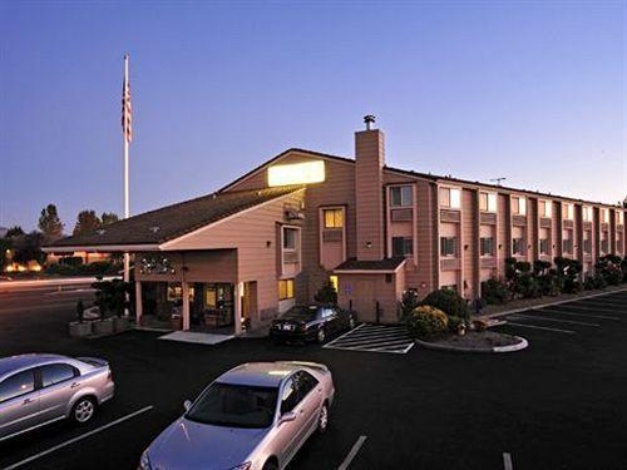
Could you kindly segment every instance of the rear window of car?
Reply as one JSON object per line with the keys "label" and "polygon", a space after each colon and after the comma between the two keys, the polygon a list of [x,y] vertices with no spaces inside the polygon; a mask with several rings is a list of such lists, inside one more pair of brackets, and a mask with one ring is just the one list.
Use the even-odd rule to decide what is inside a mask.
{"label": "rear window of car", "polygon": [[35,387],[34,369],[30,369],[16,374],[7,378],[0,383],[0,403],[7,401],[34,391]]}
{"label": "rear window of car", "polygon": [[185,416],[189,420],[205,424],[220,426],[240,428],[267,428],[272,424],[277,404],[278,388],[227,384],[216,382],[204,391]]}
{"label": "rear window of car", "polygon": [[78,375],[78,370],[67,364],[52,364],[41,367],[41,373],[42,387],[47,387],[72,379]]}
{"label": "rear window of car", "polygon": [[315,307],[297,306],[293,307],[285,314],[284,319],[290,319],[310,321],[316,319],[319,308]]}

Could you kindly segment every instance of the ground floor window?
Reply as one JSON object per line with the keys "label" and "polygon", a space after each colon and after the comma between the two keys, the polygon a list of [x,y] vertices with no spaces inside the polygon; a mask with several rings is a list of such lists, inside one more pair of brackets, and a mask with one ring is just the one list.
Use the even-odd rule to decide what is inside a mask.
{"label": "ground floor window", "polygon": [[523,255],[525,251],[524,248],[524,239],[522,238],[513,238],[512,243],[512,251],[513,255]]}
{"label": "ground floor window", "polygon": [[441,242],[440,251],[441,256],[446,257],[456,257],[457,248],[456,250],[457,241],[456,237],[441,237],[440,242]]}
{"label": "ground floor window", "polygon": [[278,296],[280,301],[294,298],[294,279],[285,279],[278,281]]}
{"label": "ground floor window", "polygon": [[483,256],[494,256],[494,238],[492,237],[481,237],[480,240],[480,255]]}
{"label": "ground floor window", "polygon": [[540,239],[539,244],[539,250],[541,254],[549,254],[549,240],[545,238],[546,239]]}

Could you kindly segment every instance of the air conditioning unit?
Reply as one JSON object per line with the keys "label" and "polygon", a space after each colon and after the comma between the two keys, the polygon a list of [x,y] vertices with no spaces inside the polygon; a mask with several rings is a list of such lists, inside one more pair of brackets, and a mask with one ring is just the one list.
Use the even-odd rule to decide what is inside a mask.
{"label": "air conditioning unit", "polygon": [[293,209],[289,209],[285,211],[285,216],[287,220],[304,220],[305,218],[305,214],[301,211]]}

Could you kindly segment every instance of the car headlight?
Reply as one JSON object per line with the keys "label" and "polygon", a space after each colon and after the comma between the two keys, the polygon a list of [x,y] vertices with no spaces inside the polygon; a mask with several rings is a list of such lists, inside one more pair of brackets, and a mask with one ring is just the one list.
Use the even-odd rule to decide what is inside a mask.
{"label": "car headlight", "polygon": [[144,451],[140,459],[138,470],[152,470],[149,457],[148,454],[148,450]]}
{"label": "car headlight", "polygon": [[248,461],[250,462],[245,462],[239,465],[234,467],[231,469],[229,470],[248,470],[251,468],[252,464],[252,462]]}

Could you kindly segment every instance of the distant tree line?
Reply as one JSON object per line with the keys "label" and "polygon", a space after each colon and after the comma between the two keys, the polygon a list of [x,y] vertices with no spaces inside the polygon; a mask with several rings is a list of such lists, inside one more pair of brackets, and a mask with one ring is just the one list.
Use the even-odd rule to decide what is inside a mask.
{"label": "distant tree line", "polygon": [[[8,229],[4,237],[0,237],[0,274],[11,263],[26,264],[33,260],[41,265],[45,263],[46,255],[40,247],[54,242],[64,237],[65,224],[61,221],[55,204],[49,204],[41,210],[38,222],[38,230],[27,233],[19,226],[15,226]],[[73,236],[83,235],[120,220],[115,213],[105,212],[99,217],[94,210],[82,210],[78,215],[72,232]]]}

